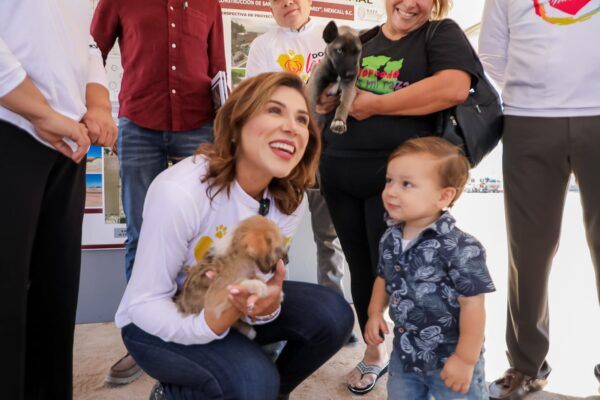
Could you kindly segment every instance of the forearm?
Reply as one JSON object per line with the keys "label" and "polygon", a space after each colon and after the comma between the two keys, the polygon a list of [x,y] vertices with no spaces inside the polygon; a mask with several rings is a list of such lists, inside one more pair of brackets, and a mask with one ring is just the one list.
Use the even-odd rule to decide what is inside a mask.
{"label": "forearm", "polygon": [[86,86],[86,106],[88,110],[91,108],[99,108],[111,112],[112,107],[110,102],[108,90],[103,85],[96,83],[88,83]]}
{"label": "forearm", "polygon": [[241,318],[243,314],[234,307],[228,307],[225,311],[221,313],[220,317],[216,317],[212,312],[205,312],[204,316],[207,326],[217,335],[221,335],[227,331],[231,326]]}
{"label": "forearm", "polygon": [[471,297],[460,297],[459,302],[461,306],[459,321],[459,338],[455,353],[459,357],[465,362],[474,365],[479,359],[484,339],[485,319],[484,294]]}
{"label": "forearm", "polygon": [[0,105],[23,117],[33,123],[38,120],[46,117],[54,112],[41,92],[29,77],[26,77],[24,81],[11,91],[4,96],[0,98]]}
{"label": "forearm", "polygon": [[385,290],[385,281],[382,277],[377,277],[374,283],[371,297],[368,309],[368,315],[370,316],[376,314],[382,314],[385,310],[388,304],[388,296]]}
{"label": "forearm", "polygon": [[388,94],[377,96],[375,107],[375,114],[383,115],[402,116],[411,116],[426,115],[443,110],[464,102],[468,96],[471,84],[471,79],[470,75],[463,71],[455,70],[445,70],[437,73],[432,76],[419,81],[404,88]]}

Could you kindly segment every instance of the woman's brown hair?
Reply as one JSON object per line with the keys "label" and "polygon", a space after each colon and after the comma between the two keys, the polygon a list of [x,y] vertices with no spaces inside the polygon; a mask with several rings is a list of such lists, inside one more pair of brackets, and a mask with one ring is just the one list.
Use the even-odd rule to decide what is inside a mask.
{"label": "woman's brown hair", "polygon": [[[214,123],[214,143],[201,145],[197,153],[204,156],[208,161],[207,174],[202,178],[202,182],[208,182],[207,194],[211,200],[224,189],[229,196],[231,183],[236,179],[236,160],[239,150],[241,132],[243,127],[249,119],[261,112],[276,90],[280,87],[287,87],[295,90],[302,95],[309,111],[309,103],[305,93],[304,84],[300,78],[290,73],[278,72],[276,73],[266,73],[244,80],[230,95],[225,103],[218,111]],[[320,136],[314,122],[312,114],[308,126],[309,138],[303,157],[286,178],[273,178],[268,186],[268,190],[274,198],[277,208],[282,212],[289,215],[300,205],[306,189],[314,184],[321,148]]]}

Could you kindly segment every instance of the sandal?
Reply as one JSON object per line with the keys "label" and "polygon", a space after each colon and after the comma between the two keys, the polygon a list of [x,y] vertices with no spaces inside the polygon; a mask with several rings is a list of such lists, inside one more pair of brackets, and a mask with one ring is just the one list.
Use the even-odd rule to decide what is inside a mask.
{"label": "sandal", "polygon": [[353,386],[349,384],[347,386],[348,390],[353,393],[359,395],[363,395],[371,391],[375,386],[379,378],[381,378],[388,370],[389,362],[382,367],[375,365],[367,365],[362,361],[357,364],[356,368],[361,374],[363,376],[366,374],[372,374],[376,375],[375,380],[369,385],[365,387],[361,387]]}

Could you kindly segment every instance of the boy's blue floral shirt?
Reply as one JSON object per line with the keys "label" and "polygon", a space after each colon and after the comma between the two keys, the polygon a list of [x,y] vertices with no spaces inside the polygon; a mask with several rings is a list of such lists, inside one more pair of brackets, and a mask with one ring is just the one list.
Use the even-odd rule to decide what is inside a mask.
{"label": "boy's blue floral shirt", "polygon": [[402,225],[387,218],[388,227],[382,238],[379,247],[378,275],[385,279],[386,291],[389,296],[389,313],[395,324],[394,350],[398,352],[406,372],[414,372],[418,373],[441,369],[449,356],[455,351],[459,332],[459,296],[471,296],[495,291],[485,260],[485,250],[477,239],[455,227],[455,219],[446,211],[409,244],[408,249],[402,249]]}

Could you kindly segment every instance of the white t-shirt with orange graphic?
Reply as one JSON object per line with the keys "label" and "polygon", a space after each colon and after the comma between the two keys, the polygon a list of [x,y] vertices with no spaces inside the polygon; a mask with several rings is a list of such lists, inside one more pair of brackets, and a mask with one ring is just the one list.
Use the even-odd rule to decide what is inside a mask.
{"label": "white t-shirt with orange graphic", "polygon": [[246,77],[252,77],[265,72],[272,72],[287,71],[297,74],[306,82],[314,68],[323,57],[326,44],[322,38],[323,26],[318,26],[311,20],[299,31],[295,31],[288,28],[278,27],[265,33],[257,38],[251,43],[246,68]]}
{"label": "white t-shirt with orange graphic", "polygon": [[[142,229],[140,234],[133,273],[120,304],[115,319],[116,325],[121,328],[132,322],[143,330],[164,340],[184,344],[203,344],[223,337],[228,333],[218,336],[207,326],[203,312],[197,315],[182,316],[177,309],[173,297],[184,281],[183,268],[194,264],[205,255],[208,249],[241,221],[258,213],[259,202],[245,192],[235,180],[230,188],[230,196],[223,190],[211,202],[206,193],[206,185],[200,181],[205,174],[207,163],[203,157],[197,156],[185,159],[160,174],[151,184],[144,204]],[[271,195],[267,192],[264,198],[269,198],[271,206],[266,216],[278,224],[284,236],[289,240],[297,229],[306,210],[306,199],[292,215],[286,215],[278,210]]]}
{"label": "white t-shirt with orange graphic", "polygon": [[600,51],[598,47],[600,36],[600,0],[486,0],[479,39],[479,55],[486,71],[502,89],[505,115],[536,117],[579,117],[600,115]]}

